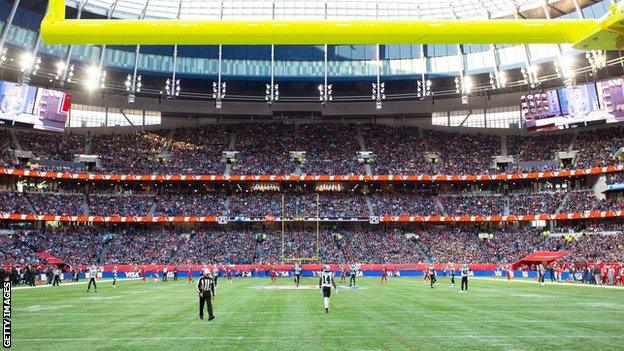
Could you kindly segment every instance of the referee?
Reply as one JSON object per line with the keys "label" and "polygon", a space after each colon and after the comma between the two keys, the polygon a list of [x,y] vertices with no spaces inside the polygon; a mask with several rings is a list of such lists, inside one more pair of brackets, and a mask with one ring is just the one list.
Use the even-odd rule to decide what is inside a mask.
{"label": "referee", "polygon": [[212,299],[214,292],[214,281],[210,274],[209,270],[203,270],[202,275],[198,281],[197,287],[197,291],[199,295],[199,315],[200,319],[204,319],[204,305],[207,305],[208,315],[209,315],[208,319],[209,321],[214,319],[212,304]]}
{"label": "referee", "polygon": [[460,271],[461,277],[461,289],[460,293],[466,293],[468,290],[468,280],[469,270],[468,265],[464,264],[463,264]]}

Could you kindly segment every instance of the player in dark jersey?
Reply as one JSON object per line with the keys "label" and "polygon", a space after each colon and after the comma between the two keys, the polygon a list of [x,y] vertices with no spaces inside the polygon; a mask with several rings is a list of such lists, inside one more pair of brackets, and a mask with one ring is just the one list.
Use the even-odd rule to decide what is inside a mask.
{"label": "player in dark jersey", "polygon": [[112,284],[113,288],[116,288],[116,284],[118,276],[118,271],[117,266],[114,266],[114,267],[112,271],[113,282]]}
{"label": "player in dark jersey", "polygon": [[434,265],[430,265],[428,270],[428,274],[430,279],[430,287],[433,288],[434,288],[434,284],[435,284],[437,280],[436,277],[436,271]]}
{"label": "player in dark jersey", "polygon": [[469,270],[468,265],[464,264],[463,264],[460,271],[461,279],[461,289],[460,293],[464,293],[468,291],[468,282]]}
{"label": "player in dark jersey", "polygon": [[320,275],[319,282],[319,288],[322,292],[324,301],[325,314],[329,313],[329,308],[331,292],[332,287],[337,291],[337,287],[334,278],[334,274],[330,270],[329,265],[324,265],[323,270]]}
{"label": "player in dark jersey", "polygon": [[187,270],[188,280],[189,285],[192,281],[193,283],[193,270],[192,266],[189,266]]}
{"label": "player in dark jersey", "polygon": [[450,278],[451,285],[454,287],[455,285],[455,271],[454,267],[452,263],[448,263],[447,268],[447,273]]}
{"label": "player in dark jersey", "polygon": [[294,281],[296,285],[296,287],[299,287],[300,283],[301,274],[302,270],[301,266],[300,266],[297,262],[293,268],[294,277]]}
{"label": "player in dark jersey", "polygon": [[225,270],[226,270],[226,274],[227,282],[230,283],[232,282],[232,268],[233,267],[227,266]]}
{"label": "player in dark jersey", "polygon": [[382,269],[382,273],[380,281],[382,283],[387,283],[387,278],[388,272],[386,267],[383,267]]}

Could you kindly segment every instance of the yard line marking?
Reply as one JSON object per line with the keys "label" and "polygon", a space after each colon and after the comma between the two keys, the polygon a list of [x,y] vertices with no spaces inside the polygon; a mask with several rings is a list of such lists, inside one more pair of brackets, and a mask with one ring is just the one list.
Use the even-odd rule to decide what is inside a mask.
{"label": "yard line marking", "polygon": [[[29,286],[24,286],[12,287],[12,290],[26,290],[36,288],[47,288],[54,287],[50,284],[46,284],[42,285],[37,285],[33,287]],[[57,287],[70,286],[77,285],[88,284],[88,281],[83,281],[79,282],[62,283]],[[134,280],[138,280],[141,278],[125,278],[121,279],[117,279],[118,282]],[[102,283],[111,282],[114,280],[110,279],[106,279],[104,280],[98,280],[97,283]]]}
{"label": "yard line marking", "polygon": [[[246,338],[256,340],[273,340],[277,339],[286,340],[299,340],[303,339],[318,340],[318,336],[305,336],[301,335],[295,336],[269,336],[255,335],[246,337],[238,335],[220,335],[218,336],[182,336],[160,337],[144,337],[140,336],[134,337],[83,337],[61,338],[27,338],[15,340],[20,342],[29,341],[54,341],[61,342],[86,340],[91,341],[107,341],[114,340],[137,341],[182,340],[209,340],[220,339],[241,340]],[[484,341],[496,341],[507,342],[511,339],[534,339],[535,335],[512,335],[510,336],[479,336],[479,340]],[[586,334],[571,334],[564,336],[568,339],[604,339],[606,335]],[[450,337],[446,334],[441,334],[437,335],[425,335],[404,337],[408,340],[425,340],[433,338],[438,339],[447,339]],[[352,334],[350,335],[327,335],[322,338],[339,339],[361,339],[370,335],[368,334]],[[613,340],[624,340],[624,335],[609,335],[608,337]],[[469,334],[463,335],[459,332],[454,334],[461,334],[455,337],[469,337]],[[557,337],[551,340],[559,340]]]}
{"label": "yard line marking", "polygon": [[[580,287],[591,288],[598,288],[609,289],[624,290],[624,286],[603,285],[581,284],[582,283],[576,284],[571,283],[555,282],[545,282],[545,285],[556,286]],[[524,283],[535,284],[539,284],[538,282],[533,280],[515,279],[509,281],[502,278],[475,277],[472,277],[472,279],[492,281],[501,282]]]}
{"label": "yard line marking", "polygon": [[[58,323],[24,323],[20,322],[18,325],[17,323],[12,327],[49,326],[69,326],[76,325],[76,322]],[[145,325],[145,322],[80,322],[79,325]],[[619,320],[598,319],[600,320],[571,320],[557,321],[558,323],[565,322],[600,323],[621,321]],[[297,324],[301,325],[310,324],[310,322],[304,321],[263,321],[262,324]],[[413,320],[409,323],[442,323],[457,322],[457,318],[450,320]],[[498,319],[496,320],[479,320],[479,323],[517,323],[517,319],[504,320]],[[244,321],[242,320],[236,321],[224,319],[224,323],[231,324],[257,324],[257,321]],[[167,322],[158,322],[159,325],[176,325],[192,323],[194,321],[184,320],[185,321]],[[332,321],[332,325],[360,325],[351,321],[350,321]],[[524,320],[523,318],[522,323],[552,323],[552,320]],[[385,321],[384,325],[388,324],[393,325],[397,324],[404,325],[406,322],[399,322]]]}

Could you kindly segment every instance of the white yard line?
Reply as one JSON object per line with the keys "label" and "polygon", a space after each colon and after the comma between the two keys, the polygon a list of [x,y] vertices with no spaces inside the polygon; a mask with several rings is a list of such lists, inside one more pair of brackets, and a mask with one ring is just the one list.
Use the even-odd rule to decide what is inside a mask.
{"label": "white yard line", "polygon": [[[553,282],[545,282],[545,285],[562,286],[573,287],[596,288],[611,289],[624,290],[624,286],[620,286],[604,285],[605,284],[598,285],[575,283]],[[484,280],[508,283],[519,283],[540,284],[536,281],[522,278],[523,279],[518,279],[506,280],[506,278],[500,278],[478,277],[471,277],[470,279]]]}
{"label": "white yard line", "polygon": [[[94,341],[106,341],[115,340],[138,341],[183,340],[217,340],[221,339],[238,340],[250,339],[251,340],[299,340],[303,339],[318,340],[318,336],[306,336],[302,335],[296,336],[271,336],[267,335],[239,336],[219,335],[217,336],[176,336],[166,337],[154,336],[146,337],[142,336],[126,337],[83,337],[61,338],[20,338],[19,342],[36,341],[44,341],[71,342],[83,340]],[[511,339],[534,339],[536,335],[514,335],[510,336],[478,336],[479,341],[498,341],[507,342]],[[604,339],[606,335],[588,334],[570,334],[565,336],[568,339]],[[437,335],[427,335],[407,337],[406,339],[411,340],[448,339],[449,335],[445,333]],[[337,335],[323,336],[323,338],[352,340],[350,339],[361,339],[370,336],[369,334],[359,335],[354,334],[350,335]],[[624,335],[608,335],[610,339],[617,340],[624,339]],[[211,324],[215,324],[218,322],[207,322],[201,321],[201,323]],[[456,337],[470,337],[467,335],[453,335]]]}
{"label": "white yard line", "polygon": [[[41,285],[37,285],[33,287],[28,286],[24,286],[12,287],[11,291],[12,290],[21,290],[26,289],[41,288],[45,288],[54,287],[50,284],[45,284]],[[84,281],[77,282],[61,283],[59,287],[76,285],[87,284],[88,284],[88,280]],[[122,279],[117,279],[118,282],[133,280],[138,280],[142,278],[124,278]],[[97,283],[104,283],[111,282],[114,280],[110,279],[105,279],[103,280],[98,280]]]}

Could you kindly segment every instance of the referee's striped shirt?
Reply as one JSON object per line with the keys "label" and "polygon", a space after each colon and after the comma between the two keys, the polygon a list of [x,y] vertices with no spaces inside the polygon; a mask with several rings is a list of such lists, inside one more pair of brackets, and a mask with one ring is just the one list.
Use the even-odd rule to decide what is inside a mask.
{"label": "referee's striped shirt", "polygon": [[211,291],[212,289],[212,285],[213,283],[212,278],[208,277],[201,277],[198,282],[197,289],[198,292]]}

